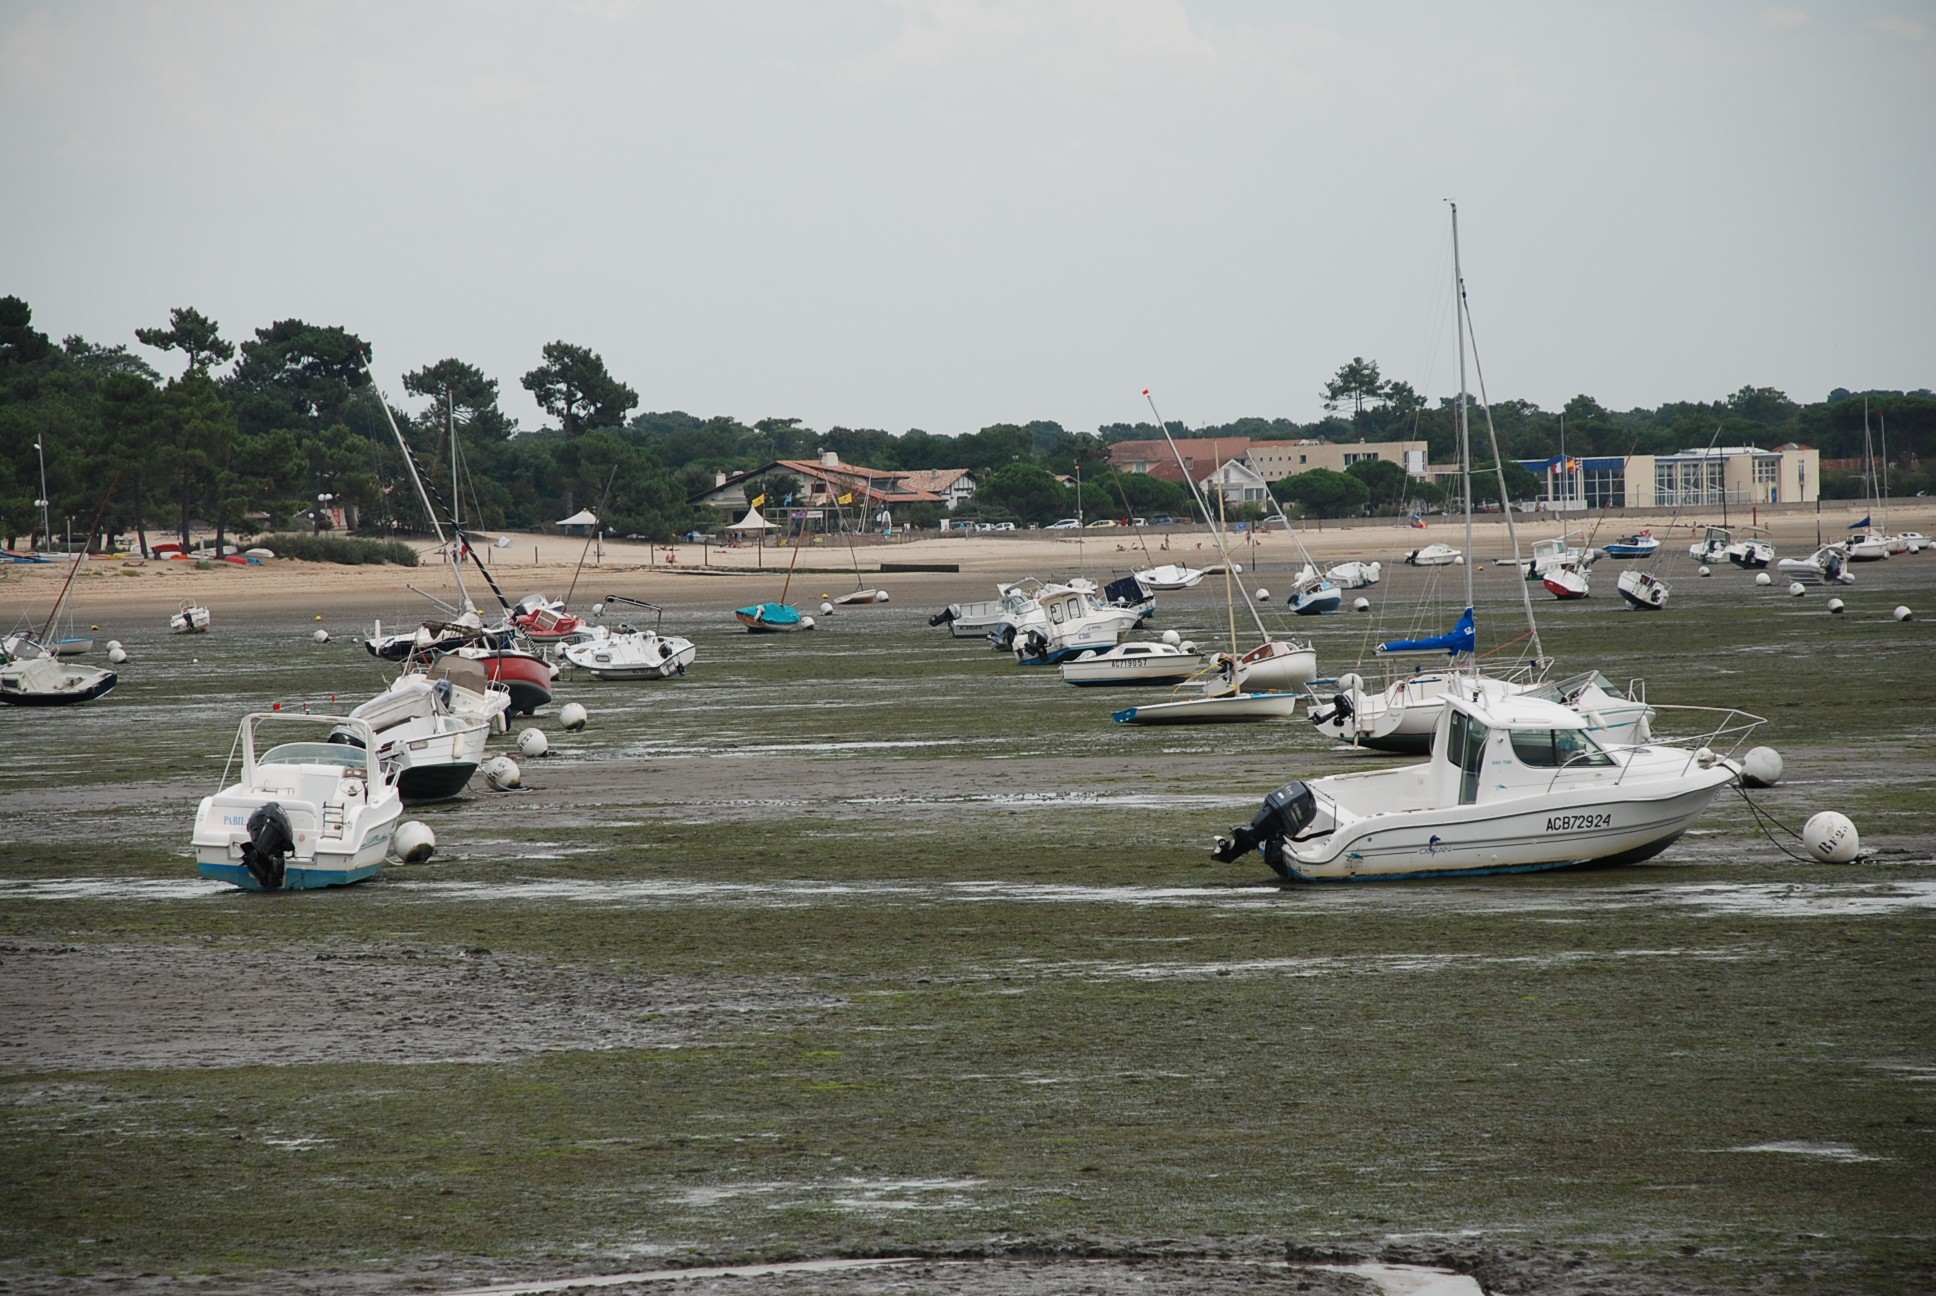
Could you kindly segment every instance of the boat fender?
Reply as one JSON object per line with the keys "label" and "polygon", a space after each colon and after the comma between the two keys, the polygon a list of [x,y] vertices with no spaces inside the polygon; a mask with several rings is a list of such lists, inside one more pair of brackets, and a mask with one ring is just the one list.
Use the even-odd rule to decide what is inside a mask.
{"label": "boat fender", "polygon": [[281,889],[284,881],[286,856],[294,847],[293,833],[287,816],[278,802],[271,801],[264,804],[251,813],[244,826],[250,839],[242,844],[242,860],[245,867],[264,890]]}

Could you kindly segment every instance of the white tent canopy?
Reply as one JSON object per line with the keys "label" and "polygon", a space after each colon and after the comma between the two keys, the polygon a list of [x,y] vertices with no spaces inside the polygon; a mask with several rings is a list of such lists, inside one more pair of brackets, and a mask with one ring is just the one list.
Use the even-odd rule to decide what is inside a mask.
{"label": "white tent canopy", "polygon": [[596,526],[599,520],[589,509],[582,509],[570,517],[558,521],[555,525],[564,526]]}
{"label": "white tent canopy", "polygon": [[754,532],[777,528],[776,524],[765,519],[756,508],[749,508],[747,514],[738,522],[730,525],[726,529],[732,531],[741,531]]}

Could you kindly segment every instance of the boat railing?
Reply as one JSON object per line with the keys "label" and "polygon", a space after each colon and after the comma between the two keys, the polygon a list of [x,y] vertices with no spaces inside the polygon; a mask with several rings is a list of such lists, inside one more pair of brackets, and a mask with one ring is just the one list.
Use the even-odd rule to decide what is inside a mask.
{"label": "boat railing", "polygon": [[[1735,708],[1664,704],[1653,707],[1657,716],[1668,712],[1713,718],[1713,723],[1703,730],[1686,736],[1670,737],[1653,736],[1643,742],[1615,745],[1607,750],[1631,752],[1643,748],[1686,748],[1688,765],[1712,763],[1716,758],[1731,758],[1754,730],[1767,723],[1766,718]],[[1624,763],[1616,783],[1623,781],[1629,765]]]}

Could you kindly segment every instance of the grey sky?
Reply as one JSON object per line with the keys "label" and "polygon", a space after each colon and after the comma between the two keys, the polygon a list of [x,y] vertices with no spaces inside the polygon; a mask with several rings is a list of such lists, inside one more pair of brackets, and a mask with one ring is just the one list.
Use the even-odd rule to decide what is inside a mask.
{"label": "grey sky", "polygon": [[1818,400],[1831,387],[1936,385],[1936,9],[1924,0],[1803,4],[1296,4],[1158,0],[367,3],[0,2],[0,290],[26,297],[44,331],[116,343],[192,304],[239,339],[281,317],[346,326],[370,340],[385,389],[404,371],[455,354],[500,380],[505,410],[532,428],[542,417],[517,380],[557,337],[596,349],[647,408],[958,434],[997,422],[1049,418],[1079,430],[1146,416],[1139,390],[1153,387],[1165,415],[1194,425],[1252,414],[1315,418],[1324,379],[1356,354],[1435,396],[1453,391],[1446,196],[1460,201],[1465,269],[1490,393],[1557,407],[1581,391],[1617,408],[1723,396],[1748,383]]}

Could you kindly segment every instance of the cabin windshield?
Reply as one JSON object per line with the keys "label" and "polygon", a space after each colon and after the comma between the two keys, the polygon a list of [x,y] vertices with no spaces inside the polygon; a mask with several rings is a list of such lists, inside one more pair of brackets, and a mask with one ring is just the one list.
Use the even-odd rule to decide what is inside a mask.
{"label": "cabin windshield", "polygon": [[361,768],[366,765],[366,755],[360,748],[330,743],[286,743],[274,747],[258,759],[257,765],[282,764],[332,765]]}
{"label": "cabin windshield", "polygon": [[1510,732],[1510,742],[1515,755],[1524,765],[1537,768],[1552,768],[1582,766],[1609,766],[1614,763],[1611,757],[1597,745],[1584,729],[1515,729]]}

